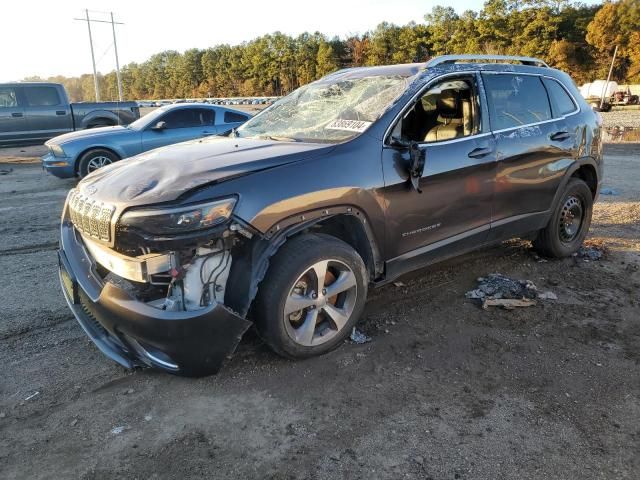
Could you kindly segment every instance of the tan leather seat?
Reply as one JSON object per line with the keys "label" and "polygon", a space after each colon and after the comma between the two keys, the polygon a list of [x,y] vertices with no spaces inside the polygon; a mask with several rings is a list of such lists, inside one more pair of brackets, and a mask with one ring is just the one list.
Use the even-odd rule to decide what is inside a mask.
{"label": "tan leather seat", "polygon": [[[436,106],[438,114],[438,125],[429,130],[424,140],[430,142],[446,140],[457,138],[465,135],[465,127],[463,117],[463,102],[459,92],[450,88],[449,90],[443,90],[436,102]],[[470,105],[468,105],[469,117],[470,119]]]}

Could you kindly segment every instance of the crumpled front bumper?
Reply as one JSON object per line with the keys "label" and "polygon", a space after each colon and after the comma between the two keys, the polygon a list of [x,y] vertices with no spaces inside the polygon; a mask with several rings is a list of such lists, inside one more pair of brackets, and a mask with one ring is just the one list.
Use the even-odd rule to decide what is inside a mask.
{"label": "crumpled front bumper", "polygon": [[96,264],[84,246],[82,239],[69,222],[64,220],[61,226],[61,247],[59,251],[59,275],[63,293],[72,312],[88,336],[105,355],[127,368],[138,366],[152,366],[172,373],[195,376],[217,373],[226,357],[234,351],[251,322],[237,315],[219,302],[195,311],[167,311],[156,308],[136,299],[122,287],[111,282],[104,282],[96,271]]}

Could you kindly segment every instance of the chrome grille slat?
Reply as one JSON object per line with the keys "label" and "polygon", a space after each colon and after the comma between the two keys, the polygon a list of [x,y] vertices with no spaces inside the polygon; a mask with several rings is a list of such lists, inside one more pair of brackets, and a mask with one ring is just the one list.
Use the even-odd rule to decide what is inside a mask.
{"label": "chrome grille slat", "polygon": [[90,223],[90,232],[91,236],[95,237],[99,237],[98,221],[98,217],[102,209],[101,205],[94,203],[90,213],[89,221]]}
{"label": "chrome grille slat", "polygon": [[69,217],[75,228],[84,234],[91,237],[107,242],[111,242],[111,221],[116,208],[101,202],[92,200],[74,189],[69,195],[68,199]]}
{"label": "chrome grille slat", "polygon": [[89,215],[94,202],[87,200],[84,203],[82,213],[81,211],[82,219],[82,224],[84,233],[90,234],[90,220]]}

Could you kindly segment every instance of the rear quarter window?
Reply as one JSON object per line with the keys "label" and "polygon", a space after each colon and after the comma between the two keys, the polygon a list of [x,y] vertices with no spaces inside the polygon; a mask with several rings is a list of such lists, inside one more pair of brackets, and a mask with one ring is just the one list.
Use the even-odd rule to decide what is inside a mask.
{"label": "rear quarter window", "polygon": [[546,91],[539,76],[510,74],[484,74],[483,79],[488,99],[492,130],[502,130],[536,123],[552,119],[550,106]]}
{"label": "rear quarter window", "polygon": [[28,106],[55,106],[60,104],[60,98],[57,89],[54,87],[49,87],[44,86],[40,87],[24,87],[24,93],[26,100]]}
{"label": "rear quarter window", "polygon": [[570,114],[577,110],[577,107],[573,100],[562,85],[558,81],[546,78],[544,78],[543,82],[546,88],[550,98],[553,115],[554,117],[558,117]]}
{"label": "rear quarter window", "polygon": [[247,120],[249,118],[246,116],[235,112],[225,111],[224,116],[224,122],[226,123],[230,123],[243,122]]}

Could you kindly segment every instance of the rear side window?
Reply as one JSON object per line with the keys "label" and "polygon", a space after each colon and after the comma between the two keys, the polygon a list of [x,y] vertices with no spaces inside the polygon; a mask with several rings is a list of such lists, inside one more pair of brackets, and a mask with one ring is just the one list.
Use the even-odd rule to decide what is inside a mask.
{"label": "rear side window", "polygon": [[4,87],[0,87],[0,108],[9,108],[17,106],[17,102],[15,90],[11,88]]}
{"label": "rear side window", "polygon": [[571,97],[558,81],[546,78],[544,78],[543,81],[549,95],[550,99],[554,118],[569,114],[576,111],[577,107]]}
{"label": "rear side window", "polygon": [[511,74],[484,74],[483,78],[488,99],[492,129],[497,130],[507,129],[540,122],[551,119],[551,111],[546,92],[540,78],[536,76]]}
{"label": "rear side window", "polygon": [[227,123],[243,122],[247,120],[248,117],[244,115],[236,113],[236,112],[225,111],[224,116],[224,122]]}
{"label": "rear side window", "polygon": [[166,114],[160,120],[165,122],[168,129],[183,128],[189,128],[214,125],[215,121],[215,113],[213,109],[197,108],[180,108],[172,111]]}
{"label": "rear side window", "polygon": [[41,87],[24,87],[24,93],[26,100],[27,106],[55,106],[60,104],[60,100],[58,92],[55,87]]}

